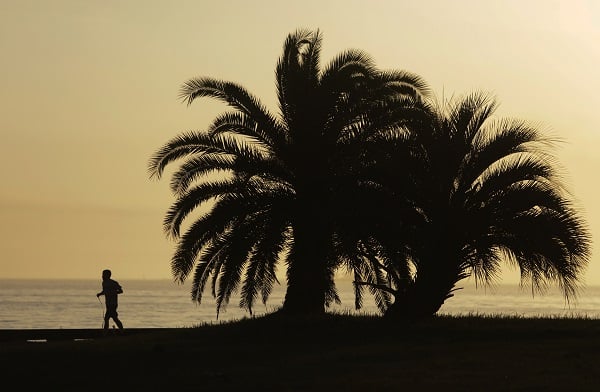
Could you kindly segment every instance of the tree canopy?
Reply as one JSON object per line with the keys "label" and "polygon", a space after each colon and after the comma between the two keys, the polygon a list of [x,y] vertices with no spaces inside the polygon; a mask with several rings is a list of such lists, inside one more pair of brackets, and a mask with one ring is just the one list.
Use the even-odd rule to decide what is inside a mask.
{"label": "tree canopy", "polygon": [[[217,116],[205,130],[180,133],[155,152],[148,165],[151,177],[160,178],[168,165],[180,163],[170,181],[175,200],[164,219],[165,233],[178,242],[171,263],[174,278],[182,283],[193,273],[192,298],[200,303],[208,282],[217,302],[217,314],[234,292],[241,290],[240,306],[251,312],[259,296],[265,304],[277,279],[276,270],[281,261],[286,268],[287,290],[282,310],[289,313],[318,314],[334,301],[339,301],[333,276],[338,268],[345,267],[355,275],[356,306],[360,308],[365,287],[373,294],[380,309],[387,314],[412,318],[435,314],[463,278],[473,275],[478,283],[493,283],[504,261],[519,268],[523,283],[529,282],[539,291],[550,283],[558,283],[567,299],[577,294],[577,284],[588,261],[590,238],[585,222],[558,174],[556,159],[549,153],[552,141],[521,120],[492,118],[497,102],[480,92],[437,106],[429,97],[427,84],[418,76],[406,71],[378,69],[368,54],[354,49],[343,51],[322,67],[320,31],[299,30],[287,36],[275,71],[279,113],[273,115],[259,100],[239,84],[206,77],[191,78],[181,87],[181,97],[188,105],[203,97],[220,100],[231,109]],[[192,214],[209,205],[207,213]]]}

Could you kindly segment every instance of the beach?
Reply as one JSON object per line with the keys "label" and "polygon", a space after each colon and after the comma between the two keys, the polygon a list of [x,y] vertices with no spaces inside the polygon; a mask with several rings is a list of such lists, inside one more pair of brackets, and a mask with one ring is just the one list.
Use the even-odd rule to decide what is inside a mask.
{"label": "beach", "polygon": [[[355,391],[393,391],[419,388],[423,390],[539,391],[566,390],[597,390],[600,379],[600,320],[567,318],[471,317],[437,317],[424,321],[401,324],[377,317],[330,315],[317,318],[286,318],[271,315],[235,322],[191,328],[139,329],[127,330],[121,335],[112,332],[104,336],[97,330],[65,330],[53,333],[61,338],[50,338],[43,342],[44,334],[25,330],[11,331],[13,338],[9,338],[6,330],[0,331],[0,365],[3,370],[5,385],[14,385],[21,390],[41,388],[56,390],[192,390]],[[82,331],[94,331],[85,337]]]}

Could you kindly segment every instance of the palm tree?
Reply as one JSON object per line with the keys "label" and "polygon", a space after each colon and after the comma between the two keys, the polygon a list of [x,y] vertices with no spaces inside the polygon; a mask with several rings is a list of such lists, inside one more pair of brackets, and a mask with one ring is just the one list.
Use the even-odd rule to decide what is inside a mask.
{"label": "palm tree", "polygon": [[[425,91],[425,86],[419,77],[406,72],[383,72],[376,69],[368,55],[355,49],[342,52],[322,69],[320,65],[321,36],[319,32],[300,30],[287,37],[276,70],[276,82],[280,114],[274,116],[252,95],[238,84],[207,78],[193,78],[183,85],[180,96],[189,104],[201,96],[222,100],[233,109],[215,118],[206,132],[186,132],[172,139],[154,154],[149,165],[151,176],[160,178],[167,164],[183,159],[181,166],[172,176],[171,187],[177,198],[164,219],[165,231],[178,242],[172,261],[172,271],[176,279],[183,282],[193,270],[192,298],[199,302],[209,277],[218,312],[241,283],[241,305],[250,311],[259,293],[266,302],[275,281],[277,263],[281,258],[287,266],[287,289],[283,310],[300,313],[322,313],[325,306],[338,299],[332,277],[339,260],[332,245],[338,218],[345,213],[335,206],[354,197],[352,190],[363,187],[366,181],[357,177],[361,170],[361,158],[370,147],[376,148],[400,129]],[[182,235],[182,224],[190,220],[189,214],[212,202],[209,211],[192,221]]]}
{"label": "palm tree", "polygon": [[[357,284],[381,291],[395,300],[386,310],[387,315],[403,318],[425,317],[435,314],[457,288],[456,284],[465,277],[474,276],[476,284],[491,284],[496,279],[503,261],[520,269],[521,284],[531,283],[534,291],[543,291],[551,283],[557,283],[567,301],[576,296],[578,280],[589,259],[590,236],[585,223],[561,181],[555,159],[547,152],[554,142],[522,121],[491,118],[497,106],[494,100],[482,94],[472,94],[444,108],[432,109],[431,121],[423,126],[416,135],[422,153],[415,154],[414,175],[411,179],[417,197],[412,204],[404,200],[399,203],[405,207],[413,207],[417,217],[411,221],[412,229],[394,245],[377,243],[363,255],[363,274]],[[406,190],[406,182],[400,186]]]}

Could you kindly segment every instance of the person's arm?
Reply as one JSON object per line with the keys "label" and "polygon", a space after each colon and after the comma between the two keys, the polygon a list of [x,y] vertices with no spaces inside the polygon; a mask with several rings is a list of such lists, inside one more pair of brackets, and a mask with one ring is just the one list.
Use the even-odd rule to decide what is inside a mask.
{"label": "person's arm", "polygon": [[123,292],[123,290],[121,286],[119,285],[121,284],[117,284],[117,294],[122,294]]}
{"label": "person's arm", "polygon": [[104,291],[105,287],[104,282],[102,284],[102,291],[98,293],[97,292],[97,297],[102,296],[100,295],[105,295],[105,289]]}

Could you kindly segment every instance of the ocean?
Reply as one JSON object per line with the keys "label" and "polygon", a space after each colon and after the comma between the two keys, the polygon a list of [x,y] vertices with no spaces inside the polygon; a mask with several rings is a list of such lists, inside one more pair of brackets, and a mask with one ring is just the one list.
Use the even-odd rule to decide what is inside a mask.
{"label": "ocean", "polygon": [[[101,328],[105,306],[94,295],[102,289],[100,280],[11,280],[0,280],[0,329],[36,329]],[[238,307],[239,298],[233,296],[228,306],[217,315],[213,299],[207,291],[201,305],[192,302],[189,295],[190,283],[181,285],[168,280],[118,280],[125,292],[119,297],[119,317],[126,328],[162,328],[187,327],[210,323],[215,324],[250,317],[248,312]],[[476,288],[468,283],[445,303],[439,313],[454,315],[502,315],[526,317],[584,317],[600,319],[600,287],[588,287],[583,289],[576,301],[568,304],[556,289],[550,289],[543,295],[532,296],[530,289],[508,284],[499,284],[491,288]],[[337,284],[342,304],[334,306],[327,311],[356,314],[379,314],[371,296],[365,294],[363,309],[354,311],[354,297],[350,281],[342,281]],[[255,304],[254,316],[260,316],[274,311],[282,305],[286,287],[276,286],[265,307],[261,302]]]}

